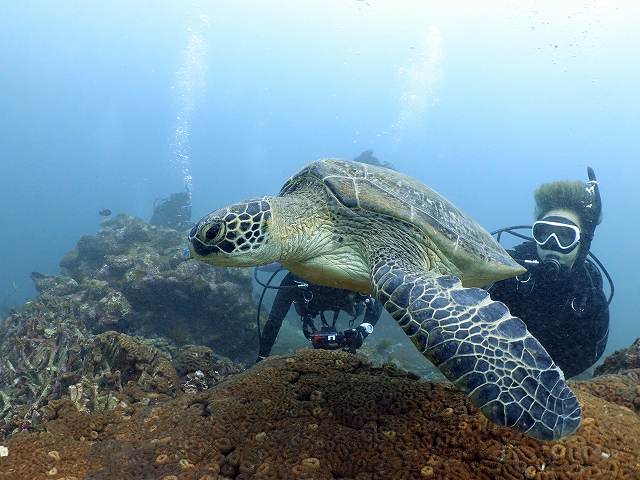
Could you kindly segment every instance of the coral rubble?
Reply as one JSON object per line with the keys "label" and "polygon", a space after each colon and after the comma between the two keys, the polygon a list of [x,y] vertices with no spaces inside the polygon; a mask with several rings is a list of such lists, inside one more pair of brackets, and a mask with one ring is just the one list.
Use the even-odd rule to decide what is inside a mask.
{"label": "coral rubble", "polygon": [[0,327],[0,437],[23,425],[27,427],[38,421],[38,407],[45,404],[50,397],[57,397],[66,392],[67,387],[77,379],[80,371],[83,367],[84,357],[90,342],[90,336],[86,325],[83,320],[82,303],[72,296],[60,297],[44,292],[37,301],[29,302],[22,312],[13,312]]}
{"label": "coral rubble", "polygon": [[204,391],[133,403],[102,412],[81,412],[67,397],[42,408],[46,428],[40,433],[16,433],[5,442],[9,455],[0,459],[0,480],[65,478],[88,479],[278,479],[539,479],[640,479],[640,417],[629,410],[577,389],[584,413],[583,424],[575,434],[557,442],[541,442],[492,424],[459,392],[449,385],[420,381],[415,376],[391,366],[373,367],[362,357],[340,352],[303,350],[292,356],[271,358]]}

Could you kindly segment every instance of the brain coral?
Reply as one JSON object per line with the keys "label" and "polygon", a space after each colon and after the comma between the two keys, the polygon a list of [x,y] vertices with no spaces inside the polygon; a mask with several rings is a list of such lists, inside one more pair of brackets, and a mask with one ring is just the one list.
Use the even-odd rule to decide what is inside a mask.
{"label": "brain coral", "polygon": [[616,404],[625,406],[640,415],[640,369],[625,370],[617,374],[608,374],[595,377],[589,381],[581,382],[576,382],[577,388]]}
{"label": "brain coral", "polygon": [[0,480],[21,479],[209,479],[351,479],[355,480],[398,479],[536,479],[540,480],[601,479],[640,479],[640,415],[577,388],[584,413],[583,425],[576,434],[557,442],[538,442],[511,430],[491,425],[465,397],[449,385],[426,382],[391,366],[373,367],[360,357],[338,352],[303,350],[288,358],[273,358],[206,391],[100,413],[79,412],[67,401],[56,402],[49,407],[45,432],[18,433],[8,439],[9,456],[0,458]]}

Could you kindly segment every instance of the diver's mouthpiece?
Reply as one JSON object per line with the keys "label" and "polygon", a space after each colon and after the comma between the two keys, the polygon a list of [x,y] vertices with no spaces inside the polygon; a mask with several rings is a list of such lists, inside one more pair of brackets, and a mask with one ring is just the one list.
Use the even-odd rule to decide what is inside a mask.
{"label": "diver's mouthpiece", "polygon": [[542,263],[542,268],[545,274],[553,277],[557,277],[561,270],[561,265],[558,259],[554,258],[547,258]]}

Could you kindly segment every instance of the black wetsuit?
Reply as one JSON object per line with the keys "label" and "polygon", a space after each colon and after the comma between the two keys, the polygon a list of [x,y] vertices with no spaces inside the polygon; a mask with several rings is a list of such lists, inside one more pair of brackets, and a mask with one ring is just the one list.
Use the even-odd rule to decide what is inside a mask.
{"label": "black wetsuit", "polygon": [[[513,315],[522,319],[526,324],[528,329],[542,344],[563,372],[567,378],[580,374],[595,363],[601,356],[607,343],[609,324],[609,311],[602,284],[602,277],[596,266],[587,259],[582,266],[567,274],[551,278],[538,268],[530,268],[528,273],[496,283],[488,289],[492,299],[505,303]],[[517,260],[538,260],[536,244],[530,240],[517,246],[508,253]]]}
{"label": "black wetsuit", "polygon": [[[267,357],[270,353],[282,324],[282,323],[293,303],[297,312],[302,317],[303,322],[307,322],[320,315],[324,319],[324,311],[344,311],[354,319],[358,317],[364,311],[363,323],[370,323],[373,327],[377,323],[382,309],[381,305],[370,296],[364,296],[358,293],[346,290],[310,284],[304,288],[297,287],[301,283],[308,283],[289,272],[283,279],[280,286],[290,288],[283,288],[279,289],[274,300],[268,319],[264,327],[260,341],[259,358]],[[308,338],[307,325],[303,324],[303,330]]]}

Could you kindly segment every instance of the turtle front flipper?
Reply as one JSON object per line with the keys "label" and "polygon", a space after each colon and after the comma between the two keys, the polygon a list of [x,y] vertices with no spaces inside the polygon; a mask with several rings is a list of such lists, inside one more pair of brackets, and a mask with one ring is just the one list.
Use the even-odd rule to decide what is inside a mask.
{"label": "turtle front flipper", "polygon": [[443,374],[467,395],[489,419],[498,424],[514,428],[532,437],[543,440],[554,440],[574,432],[580,424],[581,411],[577,399],[565,382],[563,374],[540,343],[527,330],[523,321],[511,315],[503,303],[492,301],[488,293],[480,288],[464,288],[458,278],[450,275],[442,276],[426,270],[399,267],[397,261],[392,264],[380,261],[373,268],[373,279],[376,296],[421,352],[441,370]]}

